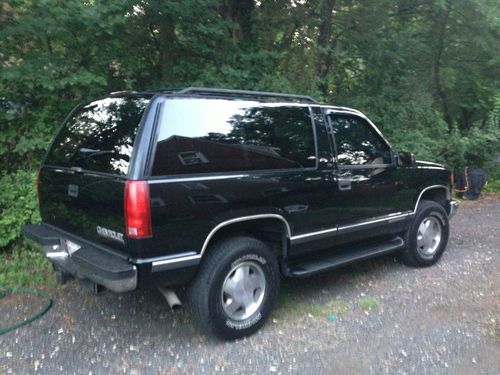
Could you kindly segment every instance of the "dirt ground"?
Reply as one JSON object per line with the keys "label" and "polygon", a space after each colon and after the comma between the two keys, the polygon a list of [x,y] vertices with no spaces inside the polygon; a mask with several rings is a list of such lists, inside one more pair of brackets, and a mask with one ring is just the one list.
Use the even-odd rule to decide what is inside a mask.
{"label": "dirt ground", "polygon": [[[75,282],[52,290],[54,306],[44,317],[23,328],[0,336],[0,374],[54,373],[77,374],[201,374],[218,373],[259,374],[272,373],[325,374],[500,374],[500,196],[489,195],[476,202],[463,202],[458,213],[452,220],[449,246],[440,262],[433,267],[422,269],[407,268],[391,256],[359,264],[306,279],[296,280],[282,280],[282,288],[278,304],[271,318],[261,331],[251,337],[229,343],[200,335],[195,329],[187,311],[172,312],[157,291],[142,291],[121,295],[106,292],[97,296],[92,295]],[[33,297],[0,299],[0,326],[42,304]]]}

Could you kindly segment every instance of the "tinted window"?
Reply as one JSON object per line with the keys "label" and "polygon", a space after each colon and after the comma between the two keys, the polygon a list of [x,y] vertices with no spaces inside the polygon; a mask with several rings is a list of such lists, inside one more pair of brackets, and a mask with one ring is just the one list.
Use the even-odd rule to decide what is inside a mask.
{"label": "tinted window", "polygon": [[127,173],[129,161],[132,151],[134,139],[144,110],[150,98],[138,97],[116,97],[92,102],[76,111],[67,122],[54,141],[53,145],[47,156],[46,164],[69,167],[77,166],[87,170],[123,175]]}
{"label": "tinted window", "polygon": [[316,157],[313,131],[308,107],[291,106],[287,107],[274,104],[265,105],[248,101],[235,101],[215,99],[176,99],[168,101],[165,107],[158,140],[152,173],[156,176],[174,174],[254,170],[300,168],[315,167]]}
{"label": "tinted window", "polygon": [[332,126],[336,144],[337,152],[337,158],[339,165],[372,165],[391,164],[391,159],[390,149],[387,145],[370,125],[364,119],[353,116],[343,116],[335,115],[331,116]]}

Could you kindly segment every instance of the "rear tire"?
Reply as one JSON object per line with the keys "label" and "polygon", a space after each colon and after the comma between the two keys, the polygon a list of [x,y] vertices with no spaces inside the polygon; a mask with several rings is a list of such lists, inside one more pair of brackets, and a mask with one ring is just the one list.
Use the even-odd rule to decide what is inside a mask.
{"label": "rear tire", "polygon": [[424,267],[433,265],[439,260],[446,248],[449,236],[449,226],[447,213],[442,206],[433,201],[422,200],[419,205],[413,221],[405,236],[406,248],[399,254],[404,264],[415,267]]}
{"label": "rear tire", "polygon": [[230,340],[246,336],[255,332],[264,324],[270,313],[279,290],[279,267],[275,256],[266,244],[254,238],[248,237],[233,237],[216,244],[205,257],[200,265],[200,271],[188,289],[187,298],[194,322],[204,332],[214,334],[220,338]]}

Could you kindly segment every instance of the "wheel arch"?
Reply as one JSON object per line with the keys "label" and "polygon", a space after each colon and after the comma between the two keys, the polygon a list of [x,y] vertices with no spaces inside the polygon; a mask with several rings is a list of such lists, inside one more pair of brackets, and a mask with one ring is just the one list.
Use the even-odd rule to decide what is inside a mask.
{"label": "wheel arch", "polygon": [[254,235],[265,242],[278,242],[277,240],[263,238],[265,233],[271,233],[280,234],[281,238],[277,248],[272,249],[280,255],[285,255],[288,248],[291,235],[291,231],[289,223],[282,215],[276,214],[256,214],[258,215],[243,216],[230,219],[217,224],[209,233],[206,237],[200,252],[200,258],[209,250],[211,244],[229,235],[245,233]]}
{"label": "wheel arch", "polygon": [[421,190],[418,197],[414,207],[413,213],[416,213],[418,206],[422,200],[429,200],[434,201],[440,204],[446,211],[447,207],[447,203],[451,200],[451,195],[450,188],[445,185],[431,185]]}

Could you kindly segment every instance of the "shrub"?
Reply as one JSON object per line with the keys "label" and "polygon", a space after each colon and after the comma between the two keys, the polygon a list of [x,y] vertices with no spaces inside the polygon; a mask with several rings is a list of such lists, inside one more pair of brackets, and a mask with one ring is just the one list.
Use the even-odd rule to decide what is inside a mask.
{"label": "shrub", "polygon": [[20,170],[12,174],[5,173],[0,176],[0,250],[4,250],[13,244],[19,238],[22,224],[33,222],[40,222],[36,192],[36,172]]}

